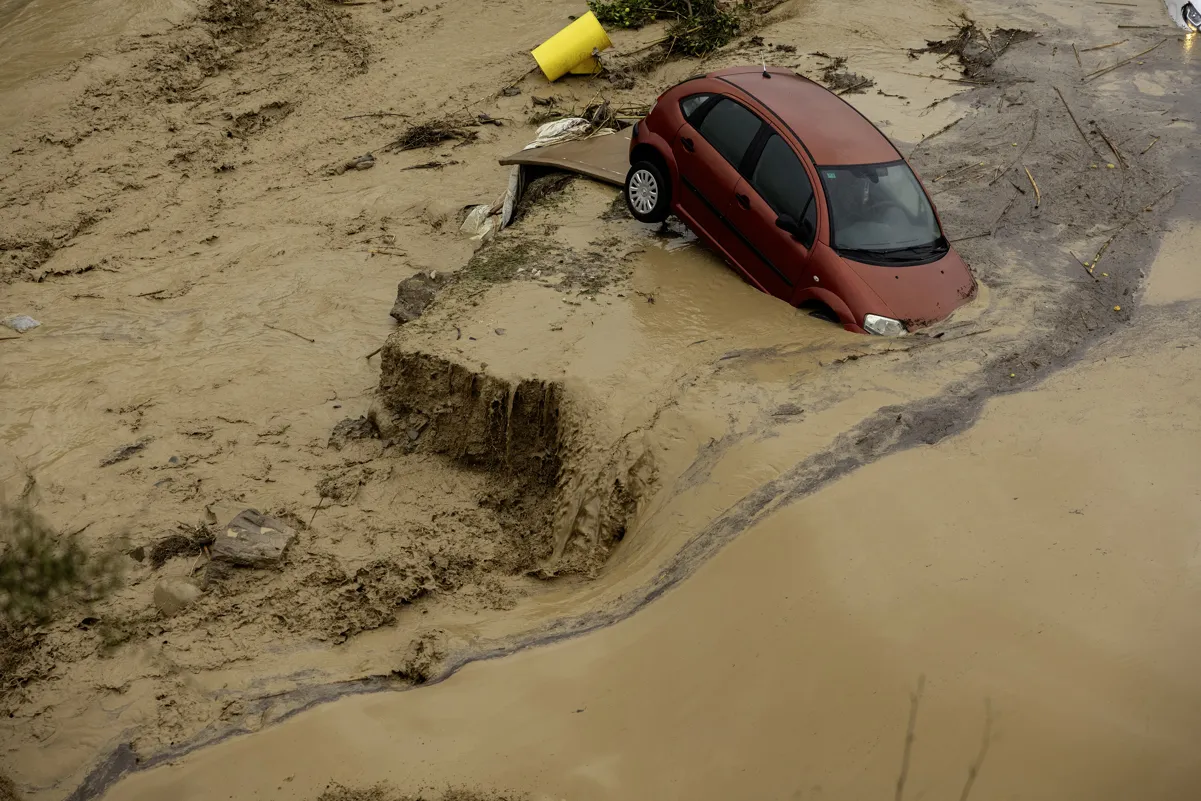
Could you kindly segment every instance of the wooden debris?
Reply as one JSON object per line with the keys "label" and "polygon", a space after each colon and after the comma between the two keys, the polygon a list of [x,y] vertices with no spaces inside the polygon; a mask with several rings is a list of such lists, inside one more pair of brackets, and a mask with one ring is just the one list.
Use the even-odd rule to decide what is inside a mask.
{"label": "wooden debris", "polygon": [[1083,49],[1079,52],[1089,52],[1111,48],[1125,43],[1129,41],[1129,39],[1124,39],[1119,41],[1103,45]]}
{"label": "wooden debris", "polygon": [[316,340],[290,330],[264,323],[263,326],[269,329],[287,333],[311,343],[315,344]]}
{"label": "wooden debris", "polygon": [[1086,135],[1063,95],[1061,91],[1058,87],[1053,87],[1063,104],[1076,128],[1087,145],[1099,156],[1101,155]]}
{"label": "wooden debris", "polygon": [[1073,41],[1072,46],[1073,52],[1077,61],[1079,67],[1083,70],[1083,65],[1080,57],[1080,53]]}
{"label": "wooden debris", "polygon": [[[1089,80],[1117,69],[1138,59],[1150,53],[1164,44],[1169,40],[1165,38],[1155,45],[1133,56],[1108,67],[1098,70],[1085,76],[1084,79]],[[1156,27],[1154,26],[1144,26],[1147,27]]]}
{"label": "wooden debris", "polygon": [[1095,121],[1092,122],[1093,126],[1113,153],[1120,168],[1126,169],[1128,165],[1123,155]]}
{"label": "wooden debris", "polygon": [[1157,144],[1161,137],[1155,136],[1157,137],[1153,137],[1153,141],[1142,151],[1141,151],[1140,155],[1144,155],[1152,148]]}
{"label": "wooden debris", "polygon": [[1041,192],[1031,172],[1028,167],[1024,167],[1027,176],[1034,190],[1035,196],[1035,208],[1039,207],[1041,203]]}

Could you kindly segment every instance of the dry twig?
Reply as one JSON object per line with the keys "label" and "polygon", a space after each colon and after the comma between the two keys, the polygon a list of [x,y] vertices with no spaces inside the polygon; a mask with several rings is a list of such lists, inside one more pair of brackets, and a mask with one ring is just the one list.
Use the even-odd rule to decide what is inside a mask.
{"label": "dry twig", "polygon": [[[1132,62],[1143,56],[1145,56],[1164,44],[1169,39],[1164,39],[1150,48],[1115,64],[1109,67],[1103,68],[1085,76],[1084,80],[1090,80],[1094,78],[1107,73]],[[1154,26],[1145,26],[1148,27],[1156,27]]]}
{"label": "dry twig", "polygon": [[1066,100],[1058,87],[1053,87],[1063,104],[1076,128],[1087,145],[1100,157],[1100,154],[1084,132]]}
{"label": "dry twig", "polygon": [[316,343],[316,340],[290,330],[264,323],[263,326],[269,329],[287,333],[311,343]]}
{"label": "dry twig", "polygon": [[1029,168],[1028,167],[1024,167],[1027,176],[1034,190],[1035,196],[1035,209],[1039,208],[1041,201],[1041,192]]}
{"label": "dry twig", "polygon": [[985,721],[980,749],[974,762],[969,766],[968,773],[959,801],[968,801],[972,788],[987,755],[991,743],[992,727],[993,721],[991,703],[987,698],[985,704]]}
{"label": "dry twig", "polygon": [[1118,41],[1099,46],[1087,48],[1079,52],[1090,52],[1114,47],[1125,43],[1129,41],[1128,39]]}
{"label": "dry twig", "polygon": [[913,743],[915,739],[917,716],[921,700],[924,690],[925,678],[924,674],[919,676],[916,691],[910,695],[911,706],[903,752],[902,763],[896,786],[895,801],[903,801],[904,789],[909,770]]}

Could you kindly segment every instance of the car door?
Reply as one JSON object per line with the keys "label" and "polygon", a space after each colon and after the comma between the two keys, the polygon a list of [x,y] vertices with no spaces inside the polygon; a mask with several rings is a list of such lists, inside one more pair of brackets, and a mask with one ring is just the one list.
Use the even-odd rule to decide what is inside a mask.
{"label": "car door", "polygon": [[772,294],[792,303],[799,290],[820,281],[808,267],[818,225],[818,203],[811,178],[800,156],[785,139],[769,128],[756,144],[742,179],[736,185],[729,217],[732,224],[744,233],[757,252],[756,279]]}
{"label": "car door", "polygon": [[727,213],[732,202],[734,189],[741,178],[739,168],[763,124],[760,118],[744,106],[725,96],[713,95],[689,116],[679,130],[673,144],[682,189],[679,204],[698,234],[720,250],[723,256],[737,262],[744,261],[736,247],[731,247]]}

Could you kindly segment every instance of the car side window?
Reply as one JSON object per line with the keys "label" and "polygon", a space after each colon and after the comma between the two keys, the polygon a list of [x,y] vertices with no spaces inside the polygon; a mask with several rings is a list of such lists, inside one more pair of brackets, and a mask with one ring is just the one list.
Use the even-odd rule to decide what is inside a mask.
{"label": "car side window", "polygon": [[790,216],[799,222],[803,220],[808,223],[800,226],[806,233],[804,244],[808,247],[812,245],[817,221],[817,211],[813,187],[799,158],[789,145],[778,135],[773,133],[768,137],[750,178],[752,186],[777,214]]}
{"label": "car side window", "polygon": [[699,124],[697,130],[733,167],[739,167],[748,149],[763,124],[758,117],[740,104],[728,99],[722,99],[709,109]]}
{"label": "car side window", "polygon": [[710,94],[697,94],[686,97],[680,101],[680,107],[685,119],[691,121],[693,115],[713,96]]}

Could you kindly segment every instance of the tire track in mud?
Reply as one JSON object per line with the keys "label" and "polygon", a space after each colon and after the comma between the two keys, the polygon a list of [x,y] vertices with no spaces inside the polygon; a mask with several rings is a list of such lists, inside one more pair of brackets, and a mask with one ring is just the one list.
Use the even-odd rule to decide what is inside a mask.
{"label": "tire track in mud", "polygon": [[[1134,241],[1115,239],[1106,260],[1110,281],[1088,280],[1047,296],[1035,293],[1032,299],[1052,302],[1032,316],[1032,334],[987,360],[975,374],[953,384],[937,396],[883,408],[839,436],[831,444],[744,496],[693,536],[645,586],[620,596],[606,608],[559,620],[516,640],[449,654],[438,672],[419,685],[390,674],[307,687],[246,701],[242,724],[205,733],[140,762],[129,745],[121,745],[94,768],[67,801],[98,798],[126,774],[154,768],[200,749],[280,722],[309,709],[353,694],[406,690],[438,684],[473,662],[495,659],[594,632],[635,614],[694,573],[733,539],[785,506],[805,498],[861,467],[910,448],[936,444],[972,428],[991,399],[1032,389],[1057,372],[1081,360],[1093,346],[1131,321],[1135,295],[1155,252],[1156,237],[1145,236]],[[1064,283],[1062,265],[1071,257],[1062,240],[1065,222],[1080,225],[1103,218],[1112,220],[1117,234],[1141,216],[1162,223],[1169,202],[1178,198],[1185,210],[1201,207],[1201,189],[1169,181],[1171,166],[1183,174],[1201,174],[1201,158],[1179,142],[1161,144],[1154,163],[1116,175],[1116,188],[1060,211],[1044,199],[1074,197],[1076,173],[1043,173],[1044,210],[1060,216],[1048,218],[1034,209],[1017,235],[997,242],[990,233],[981,249],[965,253],[987,277],[991,285],[1027,289],[1004,264],[1026,263],[1046,287]],[[919,167],[925,174],[978,157],[973,147],[982,151],[1029,136],[1024,163],[1058,160],[1069,139],[1081,153],[1086,151],[1063,112],[1054,85],[1063,81],[1062,73],[1045,69],[992,88],[978,90],[962,98],[978,107],[936,146],[925,145],[930,155]],[[959,209],[943,210],[944,222],[963,231],[1000,213],[992,224],[994,233],[1014,203],[994,189],[994,183],[959,187]],[[739,436],[723,438],[684,471],[680,483],[717,460],[736,443],[771,429],[771,420]],[[1113,128],[1134,128],[1145,110],[1100,108],[1100,95],[1093,96],[1087,110]],[[1003,98],[1020,84],[1023,112],[986,120],[998,94]],[[1029,102],[1035,106],[1034,119],[1045,121],[1030,134]],[[973,125],[982,126],[988,134],[969,142]],[[1148,316],[1148,324],[1174,309],[1166,307]],[[1195,317],[1201,306],[1190,304],[1187,313]],[[1132,99],[1107,97],[1111,104]]]}

